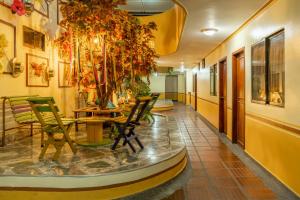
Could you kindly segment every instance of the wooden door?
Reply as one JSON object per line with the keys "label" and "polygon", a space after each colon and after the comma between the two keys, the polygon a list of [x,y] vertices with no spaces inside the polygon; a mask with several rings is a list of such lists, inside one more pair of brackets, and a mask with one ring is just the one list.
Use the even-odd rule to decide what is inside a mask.
{"label": "wooden door", "polygon": [[165,98],[168,99],[176,101],[178,100],[178,79],[177,75],[167,75],[165,81]]}
{"label": "wooden door", "polygon": [[236,54],[234,54],[233,59],[233,142],[238,143],[241,147],[245,148],[245,61],[244,52],[242,49],[242,51]]}
{"label": "wooden door", "polygon": [[219,132],[227,134],[227,60],[226,58],[219,62]]}
{"label": "wooden door", "polygon": [[195,100],[194,98],[195,105],[194,106],[196,112],[197,110],[197,73],[193,75],[194,88],[194,92],[193,90],[195,97],[194,95]]}

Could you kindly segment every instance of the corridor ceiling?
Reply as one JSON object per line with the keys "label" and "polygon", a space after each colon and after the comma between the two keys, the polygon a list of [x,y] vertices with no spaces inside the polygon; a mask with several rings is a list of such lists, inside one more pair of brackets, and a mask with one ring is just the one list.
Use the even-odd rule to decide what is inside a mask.
{"label": "corridor ceiling", "polygon": [[120,7],[121,9],[125,9],[135,15],[148,15],[160,13],[165,11],[173,7],[174,6],[174,2],[171,0],[127,0],[127,5],[121,6]]}
{"label": "corridor ceiling", "polygon": [[[170,55],[160,57],[157,63],[161,66],[172,67],[179,67],[183,61],[186,68],[187,67],[194,67],[204,57],[235,31],[257,11],[266,4],[270,0],[176,0],[187,10],[187,17],[179,45],[177,51]],[[206,28],[215,28],[219,30],[214,36],[208,36],[202,33],[201,30]]]}

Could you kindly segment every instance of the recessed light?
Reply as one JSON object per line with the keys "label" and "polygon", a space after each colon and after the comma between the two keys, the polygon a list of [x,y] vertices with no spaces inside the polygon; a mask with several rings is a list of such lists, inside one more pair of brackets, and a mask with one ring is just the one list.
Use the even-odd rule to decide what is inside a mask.
{"label": "recessed light", "polygon": [[206,35],[211,36],[215,34],[218,30],[219,29],[213,28],[205,28],[207,29],[202,29],[201,32]]}

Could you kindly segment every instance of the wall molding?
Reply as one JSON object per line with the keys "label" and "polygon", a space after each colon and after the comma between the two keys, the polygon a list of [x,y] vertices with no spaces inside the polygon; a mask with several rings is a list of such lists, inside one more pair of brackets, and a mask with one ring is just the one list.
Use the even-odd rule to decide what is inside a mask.
{"label": "wall molding", "polygon": [[246,117],[249,117],[262,122],[281,129],[291,132],[295,134],[300,135],[300,129],[294,127],[298,127],[297,126],[292,124],[288,124],[284,122],[278,121],[272,120],[274,119],[269,119],[265,117],[260,116],[255,114],[250,113],[246,113]]}
{"label": "wall molding", "polygon": [[200,97],[197,97],[198,99],[211,103],[215,105],[219,105],[219,103],[214,102],[210,100],[205,99]]}
{"label": "wall molding", "polygon": [[[256,114],[250,113],[246,113],[246,117],[249,117],[257,120],[275,127],[291,132],[300,136],[300,126],[298,129],[297,126],[298,125],[290,124],[280,121],[276,120],[261,116],[260,116]],[[211,101],[200,97],[196,97],[199,99],[210,103],[215,105],[219,105],[218,103],[214,102]],[[232,108],[231,107],[227,107],[228,110],[232,110]]]}

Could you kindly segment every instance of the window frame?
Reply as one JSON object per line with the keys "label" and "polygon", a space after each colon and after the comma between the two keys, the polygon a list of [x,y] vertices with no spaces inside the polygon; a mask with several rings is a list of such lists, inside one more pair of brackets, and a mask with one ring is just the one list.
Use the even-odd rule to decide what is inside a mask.
{"label": "window frame", "polygon": [[[285,107],[285,69],[285,29],[282,29],[270,35],[266,38],[266,44],[267,68],[266,78],[267,84],[267,89],[266,93],[267,97],[267,104],[270,105],[278,107]],[[283,102],[281,103],[275,103],[270,101],[270,80],[270,74],[271,76],[270,69],[270,61],[269,57],[270,49],[270,39],[271,39],[281,34],[283,34],[283,60],[284,74],[283,78],[284,80],[282,84],[283,90]]]}
{"label": "window frame", "polygon": [[[254,103],[258,104],[269,105],[279,107],[285,107],[285,29],[283,28],[269,35],[251,46],[251,102]],[[280,34],[284,34],[283,43],[283,51],[284,57],[283,55],[284,78],[283,76],[284,81],[282,82],[283,92],[283,103],[279,104],[280,103],[275,103],[270,101],[270,94],[269,96],[270,90],[270,77],[269,79],[270,73],[270,54],[269,56],[270,50],[270,39]],[[264,64],[265,72],[264,76],[265,78],[265,93],[266,99],[265,101],[261,101],[253,99],[253,72],[253,48],[262,43],[264,43],[265,53],[264,52],[265,60],[265,66]]]}
{"label": "window frame", "polygon": [[[39,50],[45,52],[46,46],[46,37],[44,33],[40,32],[26,26],[23,26],[23,45],[26,47]],[[26,43],[25,40],[25,31],[31,31],[33,35],[33,44]],[[39,38],[37,38],[37,36],[40,37],[40,40],[42,43],[42,48],[41,48],[35,43]]]}

